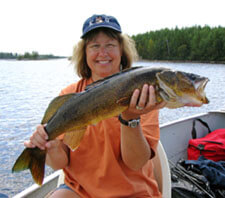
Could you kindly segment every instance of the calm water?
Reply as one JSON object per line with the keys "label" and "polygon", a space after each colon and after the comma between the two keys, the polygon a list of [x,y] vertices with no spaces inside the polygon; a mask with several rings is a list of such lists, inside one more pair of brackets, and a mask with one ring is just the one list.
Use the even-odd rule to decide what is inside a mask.
{"label": "calm water", "polygon": [[[72,67],[67,60],[63,59],[62,60],[40,61],[0,61],[0,142],[0,193],[6,194],[10,197],[21,191],[32,184],[34,183],[28,170],[20,173],[12,174],[11,169],[14,162],[23,149],[24,149],[23,142],[29,138],[30,134],[34,131],[35,127],[40,121],[47,105],[53,97],[57,96],[61,89],[67,85],[79,79],[74,73]],[[224,89],[225,85],[225,65],[178,63],[169,63],[139,62],[134,65],[154,66],[155,67],[160,66],[172,68],[194,73],[208,77],[210,80],[206,88],[206,93],[211,103],[198,108],[187,107],[173,110],[162,109],[160,113],[160,124],[198,113],[206,112],[210,110],[225,109],[225,93]],[[53,171],[47,167],[46,175],[50,174]]]}

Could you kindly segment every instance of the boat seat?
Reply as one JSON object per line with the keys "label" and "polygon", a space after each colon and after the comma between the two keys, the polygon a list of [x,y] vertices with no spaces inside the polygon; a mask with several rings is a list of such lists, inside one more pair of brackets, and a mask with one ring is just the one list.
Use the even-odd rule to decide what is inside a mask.
{"label": "boat seat", "polygon": [[[171,183],[170,170],[168,160],[166,154],[162,145],[160,141],[159,142],[157,148],[156,155],[153,159],[154,168],[154,172],[155,178],[158,184],[160,192],[162,193],[163,197],[170,198],[171,198]],[[63,171],[62,171],[59,177],[57,186],[64,183],[64,175]]]}
{"label": "boat seat", "polygon": [[58,179],[57,187],[61,186],[60,185],[64,183],[64,180],[65,176],[63,171],[61,169],[61,172]]}
{"label": "boat seat", "polygon": [[157,148],[156,155],[153,159],[154,168],[154,172],[155,178],[158,184],[160,192],[162,193],[163,197],[167,198],[171,198],[171,180],[170,169],[167,156],[162,145],[160,141],[159,140]]}

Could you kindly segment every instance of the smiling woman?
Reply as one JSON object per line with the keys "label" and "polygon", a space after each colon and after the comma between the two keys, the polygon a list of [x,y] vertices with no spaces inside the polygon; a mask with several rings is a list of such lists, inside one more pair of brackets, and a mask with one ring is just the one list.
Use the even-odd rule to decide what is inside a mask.
{"label": "smiling woman", "polygon": [[[27,147],[18,159],[13,167],[13,171],[19,171],[24,168],[30,168],[33,178],[38,184],[42,184],[43,178],[43,171],[44,164],[38,165],[32,162],[36,155],[42,159],[35,163],[44,163],[46,158],[46,164],[55,169],[63,169],[65,176],[65,186],[57,188],[51,197],[97,197],[101,198],[110,197],[140,197],[138,198],[153,196],[158,198],[162,197],[153,174],[153,163],[151,159],[155,157],[156,150],[159,138],[159,131],[158,110],[166,105],[164,101],[157,102],[154,87],[147,84],[132,88],[129,98],[122,96],[110,105],[105,106],[106,102],[100,102],[94,96],[101,98],[112,99],[118,97],[118,94],[111,95],[104,91],[97,89],[97,93],[93,93],[91,88],[84,92],[88,85],[125,69],[130,68],[137,55],[134,43],[129,37],[122,34],[120,26],[115,17],[104,15],[94,15],[85,21],[81,40],[75,48],[73,58],[78,75],[82,77],[79,81],[68,86],[62,90],[60,96],[50,104],[43,119],[42,123],[47,125],[38,125],[36,129],[29,139],[23,144]],[[72,95],[80,101],[80,105],[70,106],[65,100]],[[75,118],[80,114],[85,115],[87,114],[93,117],[93,124],[87,116],[80,120]],[[60,110],[53,112],[50,110],[53,103],[60,106]],[[88,97],[89,102],[81,96],[84,94],[74,94],[79,92],[93,94]],[[112,84],[119,89],[121,80],[117,80]],[[59,122],[53,123],[58,117],[62,118],[64,125]],[[120,107],[121,111],[112,109],[116,104]],[[103,83],[104,88],[110,92],[112,88],[109,88]],[[81,113],[81,106],[85,107],[85,113]],[[65,114],[61,112],[63,107],[67,107]],[[87,107],[94,101],[94,108]],[[130,125],[125,124],[128,122],[137,123]],[[99,113],[98,104],[102,105]],[[88,125],[81,124],[88,120]],[[61,102],[66,102],[62,106]],[[105,117],[104,114],[111,115]],[[56,127],[61,125],[61,129]],[[27,155],[27,151],[32,153]],[[125,73],[131,70],[126,70]]]}
{"label": "smiling woman", "polygon": [[86,61],[90,68],[93,81],[96,81],[103,78],[108,76],[109,75],[119,72],[120,68],[121,57],[122,55],[120,44],[117,40],[109,37],[104,33],[99,30],[98,28],[98,30],[100,31],[96,32],[96,35],[93,40],[89,41],[86,46],[86,56],[87,54]]}
{"label": "smiling woman", "polygon": [[[72,58],[72,62],[75,66],[76,71],[79,76],[86,79],[90,78],[92,73],[87,61],[91,61],[91,58],[87,60],[87,55],[83,51],[90,52],[89,56],[97,56],[100,51],[101,55],[97,60],[106,61],[113,62],[109,55],[119,55],[117,59],[117,63],[120,68],[116,70],[118,71],[122,69],[130,68],[133,62],[138,59],[138,57],[134,42],[128,35],[115,33],[117,31],[102,27],[88,32],[86,36],[75,45],[73,54]],[[100,36],[97,34],[101,34]],[[98,37],[95,36],[98,35]],[[103,62],[101,63],[107,63]],[[115,65],[115,60],[114,63]]]}

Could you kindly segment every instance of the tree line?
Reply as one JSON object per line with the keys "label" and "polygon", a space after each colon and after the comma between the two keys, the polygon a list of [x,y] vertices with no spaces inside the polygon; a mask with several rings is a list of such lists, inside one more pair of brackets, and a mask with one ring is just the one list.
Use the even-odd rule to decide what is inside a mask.
{"label": "tree line", "polygon": [[[213,62],[221,62],[225,63],[225,28],[220,26],[212,28],[208,26],[200,27],[202,26],[196,26],[192,27],[186,28],[177,29],[179,28],[172,29],[168,29],[168,28],[160,30],[147,32],[142,34],[134,35],[132,37],[136,43],[136,47],[140,57],[143,59],[152,60],[171,60],[190,61]],[[24,54],[2,53],[0,51],[0,59],[33,60],[49,59],[58,58],[65,58],[65,57],[50,55],[39,55],[38,52],[33,51],[32,53],[26,52]]]}
{"label": "tree line", "polygon": [[25,60],[38,60],[51,59],[62,58],[66,58],[62,56],[55,56],[51,54],[44,55],[40,55],[38,52],[34,51],[32,53],[26,52],[24,54],[10,53],[0,52],[0,59],[8,59]]}
{"label": "tree line", "polygon": [[225,62],[225,28],[221,27],[217,27],[211,28],[208,26],[200,27],[202,26],[196,26],[192,27],[179,29],[177,27],[174,29],[164,29],[156,31],[152,31],[132,36],[136,44],[136,47],[140,57],[143,59],[154,60],[177,60],[188,61],[217,62]]}

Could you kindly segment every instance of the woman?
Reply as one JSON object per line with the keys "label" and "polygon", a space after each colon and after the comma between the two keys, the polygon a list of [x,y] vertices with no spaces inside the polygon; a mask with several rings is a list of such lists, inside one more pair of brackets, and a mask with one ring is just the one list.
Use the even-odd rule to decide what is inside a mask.
{"label": "woman", "polygon": [[[78,149],[74,151],[70,150],[62,141],[63,135],[56,140],[47,142],[48,137],[44,130],[43,126],[39,125],[31,137],[29,141],[25,142],[25,147],[38,147],[42,149],[47,149],[46,163],[55,170],[59,169],[63,169],[65,176],[65,184],[56,189],[50,197],[91,197],[95,198],[124,197],[161,197],[157,184],[153,176],[152,158],[154,157],[157,144],[159,137],[158,110],[166,104],[162,103],[156,106],[154,88],[148,85],[144,85],[142,90],[134,90],[130,103],[129,108],[118,117],[109,118],[102,121],[93,126],[88,127]],[[133,41],[129,37],[122,34],[120,26],[117,20],[113,16],[99,15],[94,15],[85,21],[83,28],[83,32],[82,39],[75,48],[72,60],[75,64],[78,75],[82,77],[80,81],[70,85],[61,91],[61,95],[76,92],[80,92],[84,90],[86,86],[96,81],[130,67],[135,57],[136,53]],[[136,124],[132,127],[127,124],[132,120]]]}

